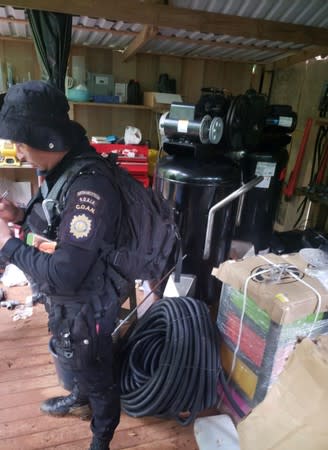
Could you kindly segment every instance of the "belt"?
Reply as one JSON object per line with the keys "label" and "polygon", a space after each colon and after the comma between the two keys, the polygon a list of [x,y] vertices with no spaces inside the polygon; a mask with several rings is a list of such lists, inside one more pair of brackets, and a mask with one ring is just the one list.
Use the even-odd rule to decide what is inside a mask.
{"label": "belt", "polygon": [[47,297],[50,301],[52,303],[60,305],[66,305],[73,302],[76,303],[87,304],[91,302],[92,295],[91,293],[87,295],[86,294],[80,295],[78,294],[74,296],[64,296],[48,295]]}

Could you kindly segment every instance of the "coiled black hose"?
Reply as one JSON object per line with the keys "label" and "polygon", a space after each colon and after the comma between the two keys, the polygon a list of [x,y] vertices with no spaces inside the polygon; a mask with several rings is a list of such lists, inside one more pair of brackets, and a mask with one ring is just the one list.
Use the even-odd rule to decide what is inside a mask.
{"label": "coiled black hose", "polygon": [[189,297],[178,297],[174,298],[164,298],[155,303],[138,322],[123,348],[123,357],[121,371],[121,397],[122,409],[129,415],[135,417],[151,415],[174,418],[182,425],[186,425],[192,422],[200,411],[215,405],[217,401],[217,384],[219,368],[219,361],[216,330],[214,325],[211,321],[207,305],[203,302]]}

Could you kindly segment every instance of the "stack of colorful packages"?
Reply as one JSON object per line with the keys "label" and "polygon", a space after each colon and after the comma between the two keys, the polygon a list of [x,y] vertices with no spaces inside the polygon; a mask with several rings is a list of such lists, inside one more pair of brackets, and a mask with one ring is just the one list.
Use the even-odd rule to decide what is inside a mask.
{"label": "stack of colorful packages", "polygon": [[[212,272],[223,283],[217,318],[221,347],[220,353],[224,383],[219,380],[218,389],[225,399],[230,399],[230,404],[236,404],[244,415],[263,400],[269,388],[283,369],[287,358],[293,350],[298,339],[305,337],[313,338],[319,335],[328,333],[328,292],[318,280],[306,274],[306,263],[299,254],[279,256],[270,253],[270,255],[249,257],[241,261],[226,261]],[[222,393],[224,384],[226,393]]]}

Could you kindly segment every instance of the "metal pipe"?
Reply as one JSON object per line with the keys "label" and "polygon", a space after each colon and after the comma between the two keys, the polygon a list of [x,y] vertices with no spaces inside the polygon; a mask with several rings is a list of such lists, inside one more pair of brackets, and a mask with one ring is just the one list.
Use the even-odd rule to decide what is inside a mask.
{"label": "metal pipe", "polygon": [[[114,330],[112,333],[112,337],[114,340],[117,336],[118,332],[123,325],[128,322],[129,319],[133,317],[133,316],[137,311],[140,306],[152,295],[165,279],[169,277],[174,271],[177,267],[178,264],[176,264],[165,274],[164,274],[160,280],[156,282],[156,283],[151,290],[138,304],[133,310],[129,312],[129,313],[118,325]],[[186,257],[184,256],[183,255],[182,260]]]}
{"label": "metal pipe", "polygon": [[238,204],[236,218],[236,223],[235,221],[236,226],[239,226],[241,222],[242,211],[243,209],[245,198],[245,194],[242,194],[239,199]]}
{"label": "metal pipe", "polygon": [[203,255],[203,259],[205,260],[209,258],[212,238],[212,232],[214,220],[214,216],[217,211],[225,206],[237,198],[241,195],[247,192],[258,184],[264,179],[262,175],[254,178],[233,192],[216,204],[212,206],[209,211],[207,225],[205,240]]}

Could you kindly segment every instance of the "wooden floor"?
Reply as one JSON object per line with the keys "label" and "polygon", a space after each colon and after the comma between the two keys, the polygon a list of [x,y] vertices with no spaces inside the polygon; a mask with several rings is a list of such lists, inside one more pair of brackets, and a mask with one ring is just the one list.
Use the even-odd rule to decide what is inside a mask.
{"label": "wooden floor", "polygon": [[[13,312],[0,308],[0,450],[60,449],[65,450],[87,450],[91,435],[88,422],[75,418],[55,418],[44,415],[39,411],[39,405],[41,401],[54,395],[67,394],[58,384],[57,378],[51,356],[48,351],[47,317],[41,305],[33,307],[33,314],[29,319],[12,321]],[[178,450],[183,449],[194,450],[198,449],[193,433],[193,426],[183,427],[172,420],[164,420],[151,417],[136,419],[122,414],[121,421],[111,445],[111,450],[126,449],[151,450]],[[21,288],[10,288],[10,298],[15,299],[16,291],[21,297]]]}

